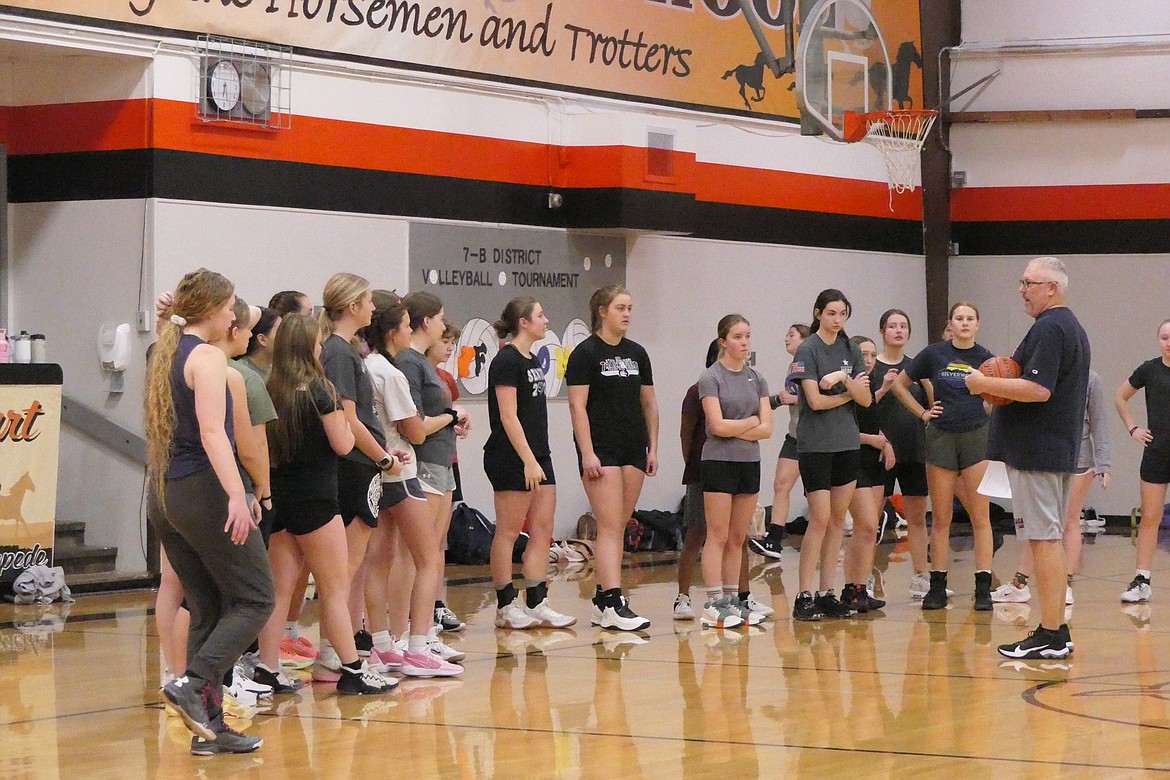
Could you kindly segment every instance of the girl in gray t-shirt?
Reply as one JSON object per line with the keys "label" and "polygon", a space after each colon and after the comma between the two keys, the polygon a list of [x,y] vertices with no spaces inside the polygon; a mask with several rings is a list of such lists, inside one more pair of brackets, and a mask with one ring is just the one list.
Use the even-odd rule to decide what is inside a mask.
{"label": "girl in gray t-shirt", "polygon": [[[841,291],[829,288],[819,293],[813,308],[812,335],[797,349],[791,374],[801,384],[801,412],[798,425],[799,468],[809,504],[809,522],[801,547],[799,573],[799,594],[794,602],[793,617],[798,620],[818,620],[822,617],[847,617],[851,612],[835,597],[832,585],[843,536],[845,514],[855,489],[859,465],[860,435],[852,405],[870,406],[872,396],[860,349],[849,341],[843,327],[851,314],[851,304]],[[811,588],[820,563],[820,586],[814,598]]]}
{"label": "girl in gray t-shirt", "polygon": [[739,314],[723,316],[718,325],[721,356],[701,376],[698,383],[708,437],[702,451],[702,477],[707,534],[702,552],[701,567],[708,595],[700,620],[704,626],[723,628],[756,624],[764,619],[764,615],[750,610],[739,598],[738,583],[748,525],[756,506],[760,480],[760,441],[769,438],[772,432],[772,413],[766,381],[756,370],[745,364],[751,352],[750,323]]}

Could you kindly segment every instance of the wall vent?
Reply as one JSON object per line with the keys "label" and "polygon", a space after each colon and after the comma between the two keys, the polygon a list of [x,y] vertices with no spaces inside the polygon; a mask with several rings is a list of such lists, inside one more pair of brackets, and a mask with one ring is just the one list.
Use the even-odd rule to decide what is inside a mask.
{"label": "wall vent", "polygon": [[673,132],[657,130],[649,130],[647,136],[646,179],[650,180],[667,181],[673,181],[675,177],[674,162],[675,136]]}

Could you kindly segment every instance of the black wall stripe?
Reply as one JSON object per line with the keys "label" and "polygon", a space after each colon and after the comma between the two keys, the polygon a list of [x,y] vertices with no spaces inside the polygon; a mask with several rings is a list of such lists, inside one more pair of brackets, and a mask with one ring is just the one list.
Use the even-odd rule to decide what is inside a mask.
{"label": "black wall stripe", "polygon": [[952,234],[961,255],[1037,255],[1170,253],[1170,219],[1117,219],[1113,220],[1072,220],[954,223]]}
{"label": "black wall stripe", "polygon": [[696,201],[694,195],[624,188],[559,189],[565,204],[559,209],[548,209],[548,187],[233,157],[158,149],[12,156],[9,160],[9,201],[14,203],[158,197],[211,202],[583,229],[617,228],[678,233],[713,239],[915,254],[922,252],[921,224],[916,221],[842,215]]}

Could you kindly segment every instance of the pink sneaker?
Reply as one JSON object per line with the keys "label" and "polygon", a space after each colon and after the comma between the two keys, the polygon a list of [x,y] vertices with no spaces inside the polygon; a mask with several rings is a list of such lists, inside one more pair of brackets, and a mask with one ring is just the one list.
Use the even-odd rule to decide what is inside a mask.
{"label": "pink sneaker", "polygon": [[403,653],[401,671],[403,675],[410,677],[450,677],[462,674],[463,668],[457,665],[443,660],[430,652],[414,653],[408,651]]}
{"label": "pink sneaker", "polygon": [[292,643],[299,654],[312,659],[316,659],[319,654],[318,649],[309,640],[302,636],[292,640]]}
{"label": "pink sneaker", "polygon": [[403,663],[403,649],[396,643],[392,650],[384,651],[380,651],[376,646],[371,650],[371,654],[368,661],[371,667],[374,667],[376,671],[383,674],[388,672],[401,670]]}

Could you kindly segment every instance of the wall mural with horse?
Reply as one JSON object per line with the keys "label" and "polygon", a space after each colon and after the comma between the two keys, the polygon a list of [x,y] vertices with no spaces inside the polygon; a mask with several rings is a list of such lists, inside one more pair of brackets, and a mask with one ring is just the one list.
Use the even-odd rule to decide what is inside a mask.
{"label": "wall mural with horse", "polygon": [[[319,0],[237,0],[218,2],[173,2],[169,0],[6,0],[1,7],[18,7],[24,14],[95,25],[154,32],[205,33],[269,42],[404,68],[536,86],[695,109],[794,120],[798,117],[791,66],[777,69],[762,53],[761,36],[780,58],[800,34],[800,22],[813,4],[812,0],[624,0],[358,0],[323,3]],[[919,0],[865,0],[890,47],[905,42],[920,51]],[[921,74],[917,71],[904,83],[895,77],[894,90],[904,87],[900,102],[921,103]]]}

